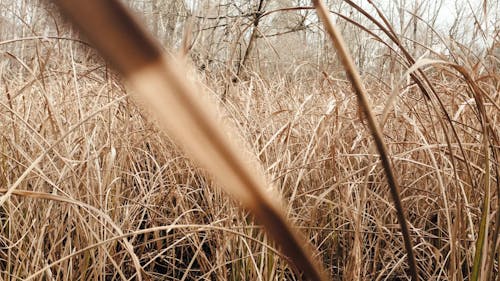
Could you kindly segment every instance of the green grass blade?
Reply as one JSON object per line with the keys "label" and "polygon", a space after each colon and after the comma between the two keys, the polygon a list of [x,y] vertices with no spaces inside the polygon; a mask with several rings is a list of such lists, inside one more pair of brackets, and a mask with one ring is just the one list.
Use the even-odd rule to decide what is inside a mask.
{"label": "green grass blade", "polygon": [[473,267],[472,271],[471,280],[474,281],[480,280],[480,274],[482,266],[484,253],[487,249],[486,245],[487,241],[488,217],[489,213],[490,197],[490,165],[489,148],[488,144],[487,137],[484,138],[485,162],[485,196],[483,205],[478,237],[476,241],[476,250],[473,263]]}

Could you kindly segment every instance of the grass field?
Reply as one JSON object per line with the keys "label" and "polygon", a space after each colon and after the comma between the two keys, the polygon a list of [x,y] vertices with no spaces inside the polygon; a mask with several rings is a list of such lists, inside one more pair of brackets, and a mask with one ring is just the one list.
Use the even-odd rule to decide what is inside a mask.
{"label": "grass field", "polygon": [[[216,126],[220,126],[224,137],[236,143],[237,152],[259,160],[244,165],[261,167],[268,184],[264,192],[286,217],[288,226],[301,232],[312,247],[312,259],[321,266],[332,280],[411,280],[404,239],[410,238],[420,280],[499,280],[500,178],[500,72],[499,1],[466,2],[446,33],[431,1],[418,1],[422,7],[396,0],[397,7],[347,1],[327,1],[329,9],[360,74],[369,107],[364,109],[330,38],[310,1],[234,1],[234,7],[222,1],[207,4],[202,1],[142,2],[128,1],[168,53],[182,57],[181,63],[187,70],[180,79],[191,87],[200,104],[217,109]],[[178,122],[167,103],[155,108],[144,105],[124,78],[46,1],[0,1],[0,279],[5,280],[229,280],[305,280],[292,266],[293,261],[282,253],[279,235],[270,237],[252,217],[259,216],[238,191],[231,192],[213,173],[219,166],[200,168],[185,148],[198,143],[203,151],[203,139],[167,135],[162,124]],[[375,133],[367,118],[370,113],[378,126],[397,185],[396,190],[387,182],[387,168],[373,137]],[[394,202],[394,191],[400,199],[410,236],[405,238]],[[159,120],[157,116],[170,116],[172,120]]]}

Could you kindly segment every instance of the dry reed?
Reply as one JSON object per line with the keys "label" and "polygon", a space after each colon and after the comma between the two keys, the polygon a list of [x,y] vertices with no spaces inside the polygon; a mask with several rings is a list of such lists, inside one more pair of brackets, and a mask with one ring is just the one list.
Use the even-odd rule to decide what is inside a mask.
{"label": "dry reed", "polygon": [[[328,280],[318,264],[314,262],[309,247],[285,218],[278,201],[266,190],[268,185],[261,169],[255,160],[250,160],[250,155],[229,127],[215,121],[212,105],[197,92],[195,88],[187,83],[182,65],[166,58],[157,44],[118,1],[105,1],[96,0],[83,3],[71,1],[57,1],[63,12],[86,34],[96,47],[126,78],[136,92],[135,96],[166,132],[173,136],[186,152],[211,173],[226,191],[239,200],[256,218],[281,247],[292,263],[311,280]],[[234,138],[231,142],[226,133]]]}

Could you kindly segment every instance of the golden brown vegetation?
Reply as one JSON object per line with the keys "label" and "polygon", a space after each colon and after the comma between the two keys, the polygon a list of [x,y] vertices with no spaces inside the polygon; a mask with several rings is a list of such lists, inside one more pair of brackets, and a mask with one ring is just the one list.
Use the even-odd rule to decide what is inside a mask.
{"label": "golden brown vegetation", "polygon": [[[334,280],[402,280],[414,274],[408,267],[406,250],[411,243],[420,280],[495,280],[499,277],[499,156],[498,122],[500,106],[498,19],[495,13],[495,2],[481,6],[481,13],[472,14],[476,23],[470,34],[458,28],[464,37],[445,40],[432,21],[425,21],[418,5],[404,13],[412,15],[398,23],[380,7],[342,1],[343,7],[328,3],[362,73],[360,81],[366,89],[366,101],[358,103],[329,44],[316,16],[307,4],[257,1],[255,7],[235,1],[238,10],[250,9],[235,17],[223,3],[202,5],[197,1],[172,1],[178,18],[183,12],[197,24],[175,20],[173,30],[183,34],[182,52],[190,56],[197,67],[196,77],[175,77],[179,81],[200,87],[198,99],[205,101],[204,94],[218,100],[221,121],[236,127],[239,136],[228,133],[225,138],[244,138],[261,163],[276,192],[286,203],[286,216],[306,236],[315,249],[315,258]],[[50,4],[19,1],[8,10],[14,21],[1,18],[0,46],[1,104],[0,174],[1,192],[0,266],[2,279],[71,280],[123,280],[139,278],[157,280],[293,280],[303,278],[292,270],[293,252],[286,248],[287,235],[279,236],[265,217],[276,212],[263,205],[251,206],[244,192],[235,197],[264,223],[278,243],[274,244],[248,214],[222,192],[207,173],[226,174],[232,173],[201,159],[206,170],[199,169],[177,148],[182,147],[196,159],[196,145],[214,140],[191,139],[179,129],[174,142],[157,128],[163,127],[161,117],[170,118],[170,127],[176,126],[175,115],[157,115],[153,123],[129,98],[130,90],[84,40],[79,39],[50,8]],[[153,30],[157,34],[163,6],[151,0]],[[210,17],[237,34],[224,44],[227,34],[211,27]],[[370,138],[378,126],[383,148]],[[393,209],[393,199],[399,196],[404,214]],[[118,62],[118,66],[141,92],[138,82]],[[392,164],[395,186],[385,179]],[[400,230],[405,215],[408,226],[408,235]],[[403,25],[416,26],[407,38]],[[379,47],[375,48],[364,39],[375,39]],[[306,49],[293,50],[305,42],[310,46]],[[308,266],[295,260],[299,268],[307,270]],[[289,25],[297,18],[301,24]],[[423,25],[429,33],[420,32]]]}

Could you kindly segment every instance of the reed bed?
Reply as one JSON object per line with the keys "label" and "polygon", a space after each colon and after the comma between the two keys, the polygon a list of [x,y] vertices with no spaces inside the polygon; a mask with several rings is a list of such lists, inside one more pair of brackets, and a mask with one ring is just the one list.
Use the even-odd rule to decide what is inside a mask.
{"label": "reed bed", "polygon": [[[184,50],[183,59],[174,63],[170,56],[146,53],[152,60],[161,59],[152,67],[128,56],[116,58],[98,38],[88,36],[108,60],[104,61],[85,40],[73,34],[25,37],[1,41],[0,75],[1,79],[0,198],[0,276],[6,280],[277,280],[413,280],[480,280],[499,279],[499,208],[498,127],[500,107],[498,60],[491,52],[478,59],[465,46],[445,56],[430,52],[426,57],[414,57],[380,10],[378,16],[369,15],[382,32],[375,35],[394,50],[393,57],[406,67],[398,71],[382,69],[381,75],[361,75],[366,101],[359,102],[340,65],[331,73],[311,66],[311,61],[296,61],[294,67],[273,66],[259,71],[245,68],[236,81],[226,67],[198,69],[196,59],[190,60],[190,50]],[[194,121],[207,120],[209,134],[190,129],[199,125],[181,118],[185,104],[173,108],[174,98],[161,101],[167,92],[185,94],[194,100],[194,110],[206,111],[210,104],[216,104],[217,113]],[[229,167],[216,157],[228,146],[237,154]],[[391,168],[398,188],[388,185],[387,168]],[[384,154],[372,138],[375,133],[384,144]],[[72,30],[61,20],[56,20],[58,30]],[[361,14],[368,12],[351,1],[345,1]],[[245,186],[244,173],[257,183]],[[363,33],[371,30],[352,18]],[[211,146],[217,147],[215,154],[202,155]],[[394,209],[395,195],[399,198],[401,207]],[[408,263],[408,254],[414,257],[414,268]],[[498,46],[498,37],[490,39]]]}

